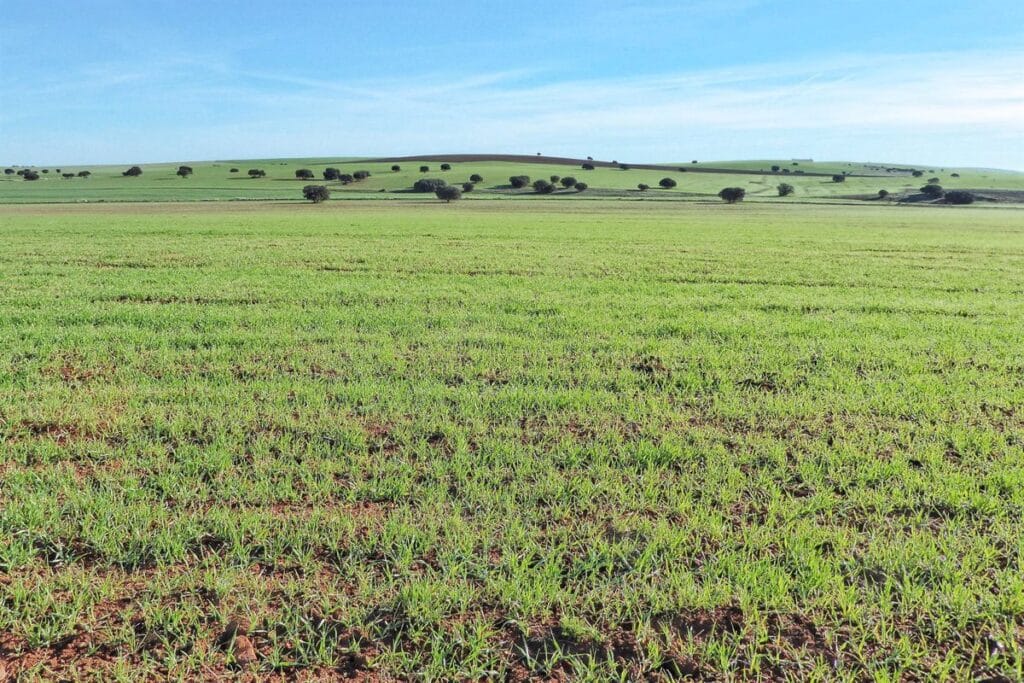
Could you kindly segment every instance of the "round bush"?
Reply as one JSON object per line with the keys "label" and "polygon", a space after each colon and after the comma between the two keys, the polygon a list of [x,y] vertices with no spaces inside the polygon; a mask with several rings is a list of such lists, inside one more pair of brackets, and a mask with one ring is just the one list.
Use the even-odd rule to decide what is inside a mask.
{"label": "round bush", "polygon": [[330,192],[327,187],[320,185],[308,185],[303,188],[303,194],[304,198],[313,202],[314,203],[319,203],[330,198]]}
{"label": "round bush", "polygon": [[578,192],[583,192],[587,190],[589,186],[583,182],[578,182],[572,187]]}
{"label": "round bush", "polygon": [[661,188],[667,189],[671,189],[677,187],[677,183],[674,179],[667,177],[660,179],[659,184]]}
{"label": "round bush", "polygon": [[445,186],[437,188],[435,194],[438,198],[450,203],[453,200],[458,200],[462,198],[462,192],[460,188],[456,186]]}
{"label": "round bush", "polygon": [[721,190],[718,194],[720,198],[729,203],[736,203],[742,201],[745,196],[745,189],[738,187],[729,187]]}
{"label": "round bush", "polygon": [[430,179],[424,178],[416,181],[413,186],[414,191],[426,193],[435,193],[439,189],[447,186],[447,182],[442,179]]}
{"label": "round bush", "polygon": [[472,174],[470,177],[470,182],[475,183],[479,183],[484,181],[482,180],[484,180],[482,176],[478,174]]}
{"label": "round bush", "polygon": [[548,181],[543,179],[539,179],[534,182],[532,186],[535,192],[539,194],[552,194],[555,190],[555,186]]}

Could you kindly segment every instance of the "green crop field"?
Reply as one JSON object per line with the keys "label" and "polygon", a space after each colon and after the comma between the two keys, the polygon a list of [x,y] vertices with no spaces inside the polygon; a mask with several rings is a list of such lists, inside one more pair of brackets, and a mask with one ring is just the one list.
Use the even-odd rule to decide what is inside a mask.
{"label": "green crop field", "polygon": [[[279,679],[668,680],[680,677],[815,680],[1022,679],[1024,670],[1024,213],[1010,208],[930,208],[763,203],[468,201],[450,204],[377,202],[0,206],[0,674],[31,680],[197,680],[245,674]],[[210,197],[294,197],[295,180],[225,180],[227,162],[185,179],[145,176],[1,183],[3,201],[139,198],[129,184],[156,200],[201,185]],[[409,184],[374,168],[367,189]],[[494,163],[482,174],[500,179],[516,166]],[[641,171],[600,170],[600,178],[638,177]]]}
{"label": "green crop field", "polygon": [[[1024,202],[1024,173],[1010,171],[921,167],[922,177],[914,177],[904,170],[911,167],[843,162],[819,163],[772,161],[715,162],[694,165],[687,162],[660,169],[599,167],[589,172],[576,165],[541,163],[535,160],[452,162],[450,171],[440,171],[441,161],[400,161],[400,172],[390,170],[395,162],[321,158],[203,162],[190,162],[195,174],[184,179],[174,174],[179,164],[143,164],[141,177],[122,177],[127,165],[50,168],[35,181],[25,181],[15,175],[0,175],[0,203],[213,201],[218,200],[275,200],[302,201],[301,187],[314,182],[330,187],[334,199],[433,199],[432,195],[411,192],[413,183],[420,178],[441,178],[452,184],[461,184],[477,173],[485,179],[465,199],[524,199],[550,201],[569,199],[620,199],[718,201],[717,193],[726,186],[745,187],[748,201],[799,202],[873,201],[882,188],[896,196],[915,193],[932,177],[937,177],[944,188],[1015,194],[1009,199]],[[509,176],[527,175],[534,179],[571,176],[590,185],[585,194],[561,189],[554,195],[539,196],[530,189],[511,190]],[[363,169],[372,173],[366,180],[345,185],[322,181],[323,170],[332,166],[347,174]],[[843,183],[834,183],[828,175],[797,175],[797,171],[822,174],[853,174]],[[794,186],[794,195],[779,199],[776,186],[784,182]],[[315,180],[298,180],[294,172],[305,168],[315,173]],[[657,183],[666,176],[678,182],[674,189],[662,190]],[[92,177],[63,179],[61,173],[77,173],[89,169]],[[249,178],[248,169],[263,169],[267,177]],[[653,189],[640,193],[638,184],[647,184]],[[432,169],[424,174],[418,170],[423,164]],[[709,168],[730,171],[726,173],[706,172]],[[887,173],[884,168],[901,168],[900,172]],[[780,167],[779,173],[770,173],[773,165]]]}

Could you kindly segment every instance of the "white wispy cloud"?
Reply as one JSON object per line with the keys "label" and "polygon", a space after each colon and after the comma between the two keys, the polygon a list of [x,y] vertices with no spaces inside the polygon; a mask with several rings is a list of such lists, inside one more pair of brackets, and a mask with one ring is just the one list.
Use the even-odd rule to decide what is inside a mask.
{"label": "white wispy cloud", "polygon": [[[344,80],[237,69],[215,58],[172,62],[120,71],[107,65],[80,72],[67,81],[68,107],[83,87],[115,94],[131,89],[136,107],[154,106],[171,98],[180,120],[163,134],[164,149],[128,120],[111,119],[109,129],[118,131],[124,151],[111,150],[118,160],[262,156],[267,155],[408,153],[452,151],[518,151],[615,157],[620,159],[669,161],[699,158],[773,157],[786,155],[1024,167],[1024,51],[839,56],[827,60],[739,66],[627,78],[560,80],[556,72],[521,69],[483,73],[443,73],[407,79]],[[54,82],[20,92],[20,99],[60,102],[63,84]],[[217,113],[193,123],[194,113],[226,100],[233,104],[229,121]],[[11,158],[9,143],[0,143],[0,156]],[[31,150],[13,147],[17,159]]]}

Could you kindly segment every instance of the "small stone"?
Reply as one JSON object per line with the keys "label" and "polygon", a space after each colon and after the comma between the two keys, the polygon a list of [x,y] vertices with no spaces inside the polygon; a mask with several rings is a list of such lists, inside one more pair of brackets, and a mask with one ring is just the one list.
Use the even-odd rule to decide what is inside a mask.
{"label": "small stone", "polygon": [[257,661],[257,656],[256,651],[250,639],[244,635],[240,635],[235,638],[234,645],[234,658],[237,663],[241,665],[247,665]]}

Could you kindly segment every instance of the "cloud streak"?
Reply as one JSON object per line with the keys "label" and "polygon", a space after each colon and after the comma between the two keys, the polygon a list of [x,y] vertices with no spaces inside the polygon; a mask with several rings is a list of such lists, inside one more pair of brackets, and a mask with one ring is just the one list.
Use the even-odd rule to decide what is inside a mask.
{"label": "cloud streak", "polygon": [[[341,81],[239,69],[214,59],[167,63],[118,71],[108,65],[86,69],[64,83],[53,82],[17,93],[18,101],[59,102],[70,108],[81,89],[121,96],[130,89],[134,109],[144,112],[173,98],[176,115],[158,140],[145,141],[145,130],[115,113],[101,130],[67,130],[69,137],[53,144],[75,147],[71,134],[98,137],[116,135],[124,147],[90,144],[88,153],[102,153],[103,159],[58,158],[59,149],[36,150],[4,136],[0,157],[13,160],[44,156],[51,162],[261,157],[265,156],[484,151],[591,155],[639,161],[804,156],[1024,168],[1024,51],[838,57],[828,60],[741,66],[630,78],[561,80],[551,71],[515,70],[484,73],[441,73],[417,78],[364,81]],[[197,123],[194,114],[227,99],[234,103],[232,118],[218,114]]]}

